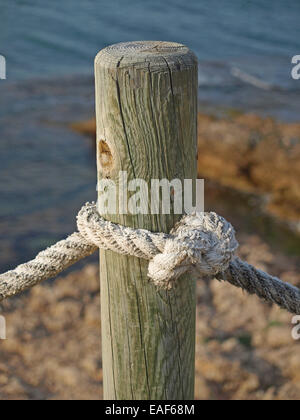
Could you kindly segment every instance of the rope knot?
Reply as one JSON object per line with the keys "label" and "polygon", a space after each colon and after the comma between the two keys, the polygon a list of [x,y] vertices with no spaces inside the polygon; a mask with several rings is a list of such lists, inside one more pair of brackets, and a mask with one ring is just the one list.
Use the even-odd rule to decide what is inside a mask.
{"label": "rope knot", "polygon": [[126,255],[130,255],[149,260],[148,275],[158,288],[171,289],[178,278],[183,274],[192,269],[197,271],[198,275],[211,277],[223,272],[227,269],[232,258],[238,246],[233,226],[223,218],[215,213],[196,213],[184,216],[175,226],[169,234],[161,233],[156,233],[141,229],[135,229],[108,222],[99,215],[95,203],[87,203],[81,210],[78,215],[77,221],[79,232],[88,243],[103,249],[108,249]]}
{"label": "rope knot", "polygon": [[253,267],[237,257],[233,258],[238,245],[233,227],[223,218],[214,213],[199,213],[184,216],[169,234],[127,227],[105,220],[97,211],[96,203],[87,203],[79,212],[77,219],[78,230],[66,239],[39,253],[35,259],[19,266],[15,269],[0,275],[0,301],[7,297],[12,296],[49,278],[53,277],[79,260],[95,252],[97,248],[109,250],[125,255],[129,255],[145,259],[150,261],[148,275],[159,288],[171,289],[176,279],[192,268],[201,276],[215,276],[219,280],[225,280],[237,287],[245,290],[279,306],[295,314],[300,314],[300,290],[296,287]]}
{"label": "rope knot", "polygon": [[211,277],[226,270],[238,246],[235,236],[235,231],[231,224],[222,217],[214,213],[194,213],[196,214],[184,216],[176,225],[171,232],[169,237],[166,241],[163,252],[155,256],[150,262],[148,272],[149,276],[159,288],[171,289],[174,282],[183,274],[192,268],[197,270],[198,274]]}

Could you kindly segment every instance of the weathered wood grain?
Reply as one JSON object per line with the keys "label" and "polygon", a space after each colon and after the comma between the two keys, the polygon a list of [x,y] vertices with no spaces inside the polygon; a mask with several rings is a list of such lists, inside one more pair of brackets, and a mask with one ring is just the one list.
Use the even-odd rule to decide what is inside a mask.
{"label": "weathered wood grain", "polygon": [[[128,179],[139,178],[146,180],[149,184],[151,179],[196,178],[197,132],[197,61],[193,53],[186,47],[180,44],[149,41],[117,44],[102,50],[97,56],[95,62],[98,174],[98,179],[108,178],[118,182],[119,171],[127,171]],[[195,282],[189,277],[180,279],[176,288],[171,292],[157,291],[147,278],[147,261],[119,255],[101,250],[100,261],[104,399],[194,399],[195,322]],[[144,215],[112,214],[104,216],[109,220],[129,226],[168,232],[181,215]]]}

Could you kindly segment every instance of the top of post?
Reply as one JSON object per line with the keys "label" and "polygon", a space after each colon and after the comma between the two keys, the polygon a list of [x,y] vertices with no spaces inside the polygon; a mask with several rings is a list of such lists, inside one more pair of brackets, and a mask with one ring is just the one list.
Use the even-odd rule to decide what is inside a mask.
{"label": "top of post", "polygon": [[197,63],[197,59],[193,52],[187,47],[185,45],[173,42],[157,41],[136,41],[132,42],[125,42],[112,45],[105,48],[98,53],[95,60],[95,66],[98,66],[110,68],[121,68],[133,65],[140,67],[149,68],[150,63],[152,71],[155,64],[159,67],[168,67],[173,70],[181,70],[187,67],[195,66]]}

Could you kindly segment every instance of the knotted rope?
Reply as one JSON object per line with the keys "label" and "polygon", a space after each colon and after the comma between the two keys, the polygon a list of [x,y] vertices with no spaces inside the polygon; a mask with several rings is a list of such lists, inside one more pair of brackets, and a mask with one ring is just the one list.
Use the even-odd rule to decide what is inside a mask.
{"label": "knotted rope", "polygon": [[116,252],[120,254],[129,255],[149,260],[148,276],[158,288],[171,289],[181,275],[189,271],[195,271],[198,276],[215,277],[220,281],[224,280],[248,292],[277,305],[295,314],[300,314],[300,290],[295,287],[259,270],[234,256],[238,245],[233,227],[223,218],[215,213],[200,213],[184,216],[176,225],[169,234],[161,233],[155,233],[142,229],[135,229],[123,226],[107,221],[98,214],[95,203],[87,203],[80,211],[77,217],[78,232],[73,234],[66,239],[39,253],[35,259],[19,266],[16,269],[0,275],[0,301],[30,288],[44,280],[55,276],[76,262],[93,253],[99,248]]}

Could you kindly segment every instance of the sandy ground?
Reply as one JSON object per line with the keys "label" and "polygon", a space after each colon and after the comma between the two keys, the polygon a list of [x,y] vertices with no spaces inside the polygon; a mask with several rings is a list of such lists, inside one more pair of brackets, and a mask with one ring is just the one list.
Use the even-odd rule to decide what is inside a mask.
{"label": "sandy ground", "polygon": [[[77,399],[92,400],[102,398],[101,341],[99,314],[100,310],[99,299],[100,294],[97,267],[90,264],[81,271],[74,272],[51,283],[38,286],[25,295],[3,303],[0,312],[7,317],[7,341],[0,341],[0,399],[54,399],[73,400]],[[284,311],[261,302],[254,296],[249,296],[225,283],[213,281],[209,284],[198,282],[196,373],[196,399],[235,400],[241,399],[262,400],[300,399],[300,341],[292,340],[292,316]],[[299,263],[296,259],[271,252],[267,245],[258,237],[239,234],[241,246],[239,253],[250,262],[300,287]]]}

